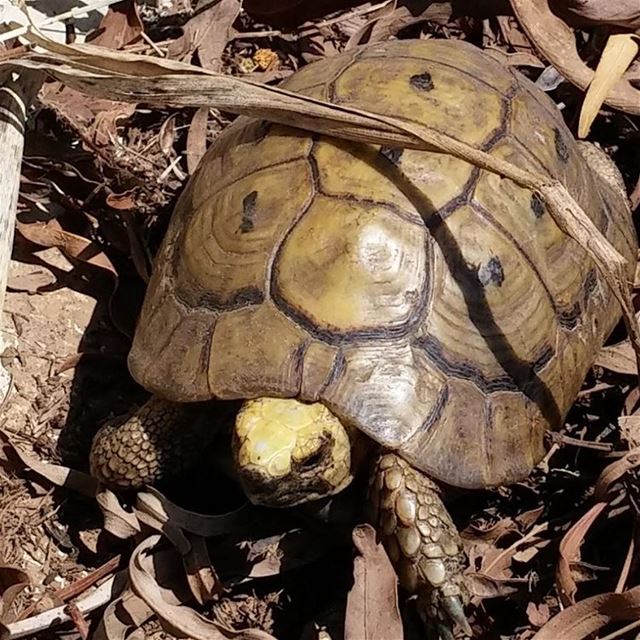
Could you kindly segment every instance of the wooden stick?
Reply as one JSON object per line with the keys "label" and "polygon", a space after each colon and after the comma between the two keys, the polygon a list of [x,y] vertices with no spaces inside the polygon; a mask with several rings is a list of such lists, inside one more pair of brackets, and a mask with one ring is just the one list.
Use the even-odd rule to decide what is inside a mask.
{"label": "wooden stick", "polygon": [[[19,187],[21,162],[24,144],[25,126],[28,106],[42,83],[44,76],[41,72],[30,70],[18,70],[1,73],[0,78],[0,251],[0,330],[8,275],[8,270],[13,244],[16,210]],[[4,400],[9,391],[11,378],[0,363],[0,403]],[[0,331],[0,354],[4,348],[4,342]]]}

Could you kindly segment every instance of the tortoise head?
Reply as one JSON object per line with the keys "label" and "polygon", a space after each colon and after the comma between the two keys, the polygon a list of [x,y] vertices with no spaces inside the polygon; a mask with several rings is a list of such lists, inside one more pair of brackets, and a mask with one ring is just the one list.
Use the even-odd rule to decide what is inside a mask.
{"label": "tortoise head", "polygon": [[253,503],[276,507],[288,507],[335,494],[344,489],[353,479],[352,434],[322,403],[306,404],[294,399],[260,398],[245,402],[236,420],[233,438],[233,451],[235,463],[245,492]]}

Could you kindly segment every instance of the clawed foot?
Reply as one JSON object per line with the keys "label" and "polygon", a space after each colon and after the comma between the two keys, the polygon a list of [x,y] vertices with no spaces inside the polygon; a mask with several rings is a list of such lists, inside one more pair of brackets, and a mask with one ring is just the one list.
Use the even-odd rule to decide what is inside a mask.
{"label": "clawed foot", "polygon": [[472,636],[472,631],[465,614],[462,598],[458,596],[443,596],[432,592],[418,600],[419,612],[427,627],[429,640],[455,640],[454,629],[459,628],[468,636]]}
{"label": "clawed foot", "polygon": [[373,522],[378,528],[379,534],[398,575],[401,586],[411,593],[417,593],[420,614],[433,632],[430,636],[442,640],[453,640],[455,628],[459,628],[470,637],[471,629],[464,613],[465,590],[462,573],[466,562],[459,534],[441,499],[438,486],[424,474],[395,454],[385,453],[378,460],[371,479],[370,496],[374,512]]}

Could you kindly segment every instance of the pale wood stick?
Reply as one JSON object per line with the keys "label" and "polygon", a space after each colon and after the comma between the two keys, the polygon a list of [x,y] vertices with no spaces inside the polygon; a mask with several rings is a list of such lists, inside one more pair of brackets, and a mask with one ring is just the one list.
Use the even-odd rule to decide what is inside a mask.
{"label": "pale wood stick", "polygon": [[[17,70],[0,74],[0,324],[1,322],[7,282],[9,264],[12,251],[22,155],[23,151],[25,127],[28,107],[43,81],[44,76],[41,72],[32,70]],[[4,400],[10,387],[10,377],[0,364],[0,403]],[[0,353],[4,348],[2,334],[0,330]]]}

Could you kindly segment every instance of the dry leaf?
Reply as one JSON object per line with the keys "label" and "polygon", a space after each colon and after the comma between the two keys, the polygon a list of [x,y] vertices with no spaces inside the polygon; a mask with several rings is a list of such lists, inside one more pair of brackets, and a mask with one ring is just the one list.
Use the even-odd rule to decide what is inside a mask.
{"label": "dry leaf", "polygon": [[566,19],[570,19],[572,24],[582,25],[587,24],[606,24],[619,26],[634,30],[640,29],[640,5],[637,0],[599,0],[551,0],[554,12]]}
{"label": "dry leaf", "polygon": [[55,485],[61,487],[67,488],[89,497],[94,497],[97,490],[97,482],[89,475],[61,465],[45,462],[38,459],[30,452],[25,451],[24,449],[13,442],[8,433],[0,429],[0,443],[7,445],[10,449],[20,460],[25,466]]}
{"label": "dry leaf", "polygon": [[632,34],[617,33],[610,35],[602,53],[592,80],[587,90],[579,117],[578,138],[585,138],[589,133],[591,126],[613,86],[620,81],[640,50],[640,39]]}
{"label": "dry leaf", "polygon": [[10,273],[7,282],[7,287],[9,290],[26,292],[30,294],[36,294],[42,289],[55,283],[56,279],[55,275],[49,270],[44,267],[34,266],[28,273],[14,274]]}
{"label": "dry leaf", "polygon": [[242,530],[252,522],[252,507],[249,503],[231,512],[218,515],[199,514],[182,508],[172,502],[155,489],[147,486],[146,490],[137,494],[135,509],[139,519],[149,526],[159,531],[163,531],[168,524],[172,526],[200,536],[207,537],[222,535]]}
{"label": "dry leaf", "polygon": [[168,157],[172,156],[174,151],[173,147],[176,139],[176,127],[175,123],[177,116],[176,112],[167,118],[161,125],[158,137],[158,143],[163,154]]}
{"label": "dry leaf", "polygon": [[183,26],[183,35],[171,43],[168,48],[169,57],[177,59],[190,61],[193,54],[197,52],[200,63],[203,68],[215,71],[220,71],[222,63],[222,54],[232,34],[232,26],[240,11],[241,6],[239,0],[220,0],[211,3],[203,10],[199,11]]}
{"label": "dry leaf", "polygon": [[[593,78],[594,73],[579,56],[576,47],[574,31],[549,8],[549,0],[511,0],[512,7],[524,30],[535,46],[544,56],[565,78],[582,90],[586,90]],[[640,114],[640,91],[634,88],[627,79],[622,79],[611,89],[605,102],[609,105],[632,114]]]}
{"label": "dry leaf", "polygon": [[0,624],[10,624],[15,618],[12,612],[12,607],[14,602],[17,597],[24,589],[30,585],[30,578],[26,572],[18,568],[5,565],[0,565]]}
{"label": "dry leaf", "polygon": [[140,533],[141,527],[135,514],[127,511],[122,507],[116,495],[110,489],[102,488],[96,494],[96,499],[104,517],[104,529],[116,537],[122,539],[126,539]]}
{"label": "dry leaf", "polygon": [[207,130],[209,114],[209,107],[200,107],[195,111],[188,130],[186,145],[186,152],[187,166],[189,175],[193,175],[206,151],[207,145]]}
{"label": "dry leaf", "polygon": [[[127,590],[122,595],[111,602],[106,608],[99,624],[93,636],[93,640],[137,640],[133,634],[148,620],[153,616],[153,611],[138,597],[134,595],[131,591]],[[144,640],[144,634],[139,636],[139,640]]]}
{"label": "dry leaf", "polygon": [[563,605],[568,606],[574,603],[577,586],[572,573],[571,564],[578,561],[580,557],[580,548],[587,532],[595,520],[607,506],[607,502],[599,502],[580,518],[567,532],[560,543],[558,563],[556,570],[556,586]]}
{"label": "dry leaf", "polygon": [[211,563],[211,562],[204,537],[193,534],[187,534],[187,538],[190,544],[189,552],[183,556],[183,560],[187,579],[191,592],[198,603],[202,605],[215,599],[223,590],[224,586]]}
{"label": "dry leaf", "polygon": [[588,598],[562,611],[554,617],[534,636],[531,640],[557,640],[561,638],[569,640],[586,640],[613,622],[635,621],[640,619],[640,586],[623,593],[607,593]]}
{"label": "dry leaf", "polygon": [[403,629],[398,607],[397,580],[395,572],[382,545],[376,541],[376,531],[369,525],[360,525],[354,528],[352,536],[354,544],[360,555],[354,559],[354,584],[348,595],[345,622],[345,640],[403,640]]}
{"label": "dry leaf", "polygon": [[624,455],[621,459],[617,460],[606,467],[601,473],[595,485],[594,494],[595,499],[603,502],[611,499],[610,493],[614,485],[626,474],[630,471],[640,466],[640,448],[635,448]]}
{"label": "dry leaf", "polygon": [[594,364],[618,373],[632,375],[637,375],[637,364],[634,350],[628,339],[616,344],[602,348],[599,353]]}
{"label": "dry leaf", "polygon": [[144,30],[135,0],[125,0],[109,7],[97,30],[97,34],[89,39],[92,44],[114,49],[120,49],[139,40]]}
{"label": "dry leaf", "polygon": [[544,603],[537,605],[533,602],[529,602],[526,609],[527,616],[531,624],[536,627],[541,627],[549,621],[550,615],[550,610],[548,605]]}
{"label": "dry leaf", "polygon": [[24,238],[41,246],[59,248],[66,256],[104,269],[117,276],[116,270],[110,260],[95,243],[81,236],[69,232],[62,229],[56,219],[45,223],[36,222],[27,224],[19,222],[16,223],[16,228]]}
{"label": "dry leaf", "polygon": [[113,140],[117,135],[117,130],[120,123],[128,118],[134,113],[136,105],[131,103],[114,101],[107,98],[96,98],[62,85],[57,82],[45,84],[40,91],[39,98],[43,105],[52,110],[61,118],[69,123],[77,132],[86,144],[98,147],[109,147],[113,145]]}
{"label": "dry leaf", "polygon": [[129,567],[129,574],[133,591],[141,598],[170,629],[174,629],[194,640],[276,640],[272,635],[257,629],[248,629],[237,631],[226,628],[204,617],[183,603],[184,594],[161,587],[158,581],[158,571],[162,572],[163,567],[171,556],[166,553],[162,555],[154,553],[154,548],[160,541],[160,535],[152,535],[139,544],[132,554]]}
{"label": "dry leaf", "polygon": [[465,585],[471,595],[480,600],[489,599],[499,597],[505,597],[516,592],[517,588],[513,585],[516,583],[527,583],[527,579],[499,579],[477,572],[465,573]]}
{"label": "dry leaf", "polygon": [[106,204],[112,208],[122,211],[127,211],[136,208],[136,201],[134,196],[135,192],[135,189],[131,189],[121,193],[109,193],[105,199]]}
{"label": "dry leaf", "polygon": [[630,449],[640,447],[640,414],[636,413],[634,415],[626,416],[622,416],[618,418],[618,422],[621,432],[621,439],[626,442]]}

